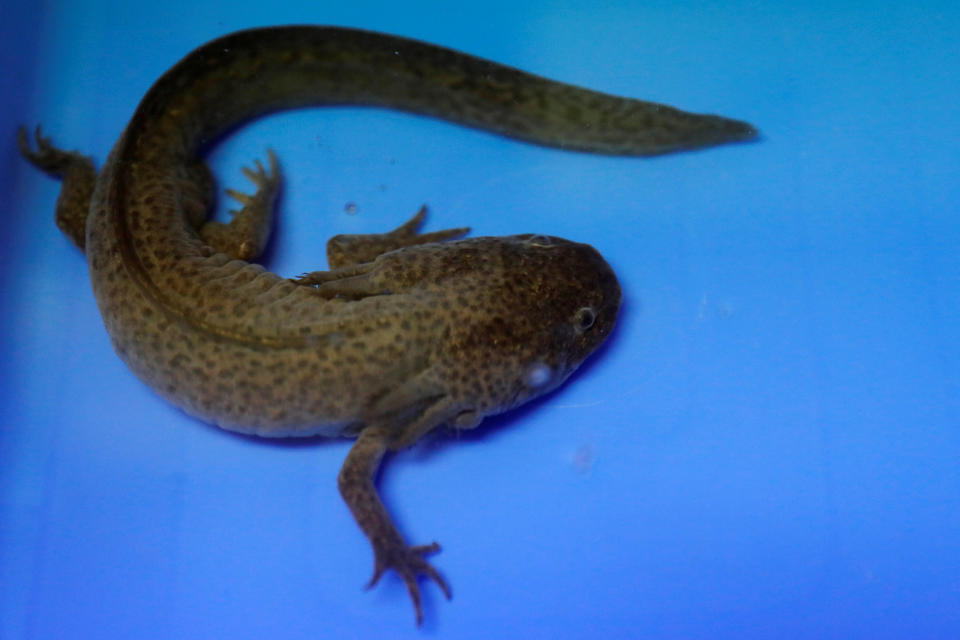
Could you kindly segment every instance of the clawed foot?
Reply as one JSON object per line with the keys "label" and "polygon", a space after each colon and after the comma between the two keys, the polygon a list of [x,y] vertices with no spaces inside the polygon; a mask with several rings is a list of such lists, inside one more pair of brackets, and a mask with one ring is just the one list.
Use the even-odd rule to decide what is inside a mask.
{"label": "clawed foot", "polygon": [[424,556],[440,551],[440,545],[434,542],[428,545],[412,546],[403,546],[386,549],[375,549],[375,567],[373,576],[365,588],[370,589],[377,583],[387,569],[392,569],[397,572],[406,585],[415,609],[417,626],[422,625],[423,617],[420,592],[417,581],[418,576],[422,574],[433,580],[441,589],[448,600],[452,597],[451,589],[445,580],[434,567],[425,560]]}

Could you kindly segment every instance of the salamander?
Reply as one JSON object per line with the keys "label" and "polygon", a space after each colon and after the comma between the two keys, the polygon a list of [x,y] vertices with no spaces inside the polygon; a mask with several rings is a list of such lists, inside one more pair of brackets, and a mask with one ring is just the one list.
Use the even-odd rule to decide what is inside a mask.
{"label": "salamander", "polygon": [[252,195],[227,190],[241,204],[227,223],[208,220],[214,181],[202,155],[217,139],[242,122],[278,110],[313,105],[375,106],[426,115],[543,146],[611,155],[653,155],[753,139],[757,130],[744,122],[601,93],[544,78],[452,50],[395,36],[337,27],[293,26],[255,29],[231,34],[197,48],[162,76],[146,94],[98,173],[89,157],[57,148],[37,127],[34,146],[24,128],[18,133],[21,153],[37,167],[64,181],[54,216],[60,229],[85,252],[95,297],[116,354],[156,393],[193,416],[233,431],[267,437],[323,436],[356,438],[338,476],[339,491],[374,550],[373,586],[387,569],[398,573],[410,593],[418,625],[423,618],[418,578],[425,575],[450,598],[447,580],[425,559],[439,544],[409,545],[394,525],[372,481],[385,453],[408,446],[437,428],[473,429],[484,419],[554,390],[611,335],[622,295],[612,268],[594,247],[544,234],[465,238],[466,228],[420,233],[424,210],[391,232],[333,237],[327,247],[329,269],[286,279],[255,264],[269,237],[281,170],[274,154],[244,171],[256,187]]}

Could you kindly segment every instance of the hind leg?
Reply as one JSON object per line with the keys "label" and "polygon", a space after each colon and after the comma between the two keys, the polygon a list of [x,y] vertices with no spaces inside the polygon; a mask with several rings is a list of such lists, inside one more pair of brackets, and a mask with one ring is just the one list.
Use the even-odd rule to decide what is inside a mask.
{"label": "hind leg", "polygon": [[226,193],[244,206],[238,210],[231,210],[232,218],[228,224],[214,221],[207,222],[200,227],[199,234],[204,241],[218,251],[243,260],[254,260],[261,254],[267,243],[272,226],[274,205],[280,186],[280,172],[276,156],[272,151],[268,149],[267,154],[269,166],[266,170],[260,161],[256,161],[256,170],[244,167],[243,172],[256,186],[255,192],[251,195],[228,189]]}
{"label": "hind leg", "polygon": [[32,150],[27,130],[23,126],[18,129],[18,144],[20,152],[29,162],[49,175],[62,180],[62,186],[56,205],[55,220],[58,228],[80,248],[84,249],[86,222],[97,175],[91,158],[83,155],[76,151],[65,151],[52,145],[50,138],[43,136],[41,128],[37,126],[34,136],[37,150]]}

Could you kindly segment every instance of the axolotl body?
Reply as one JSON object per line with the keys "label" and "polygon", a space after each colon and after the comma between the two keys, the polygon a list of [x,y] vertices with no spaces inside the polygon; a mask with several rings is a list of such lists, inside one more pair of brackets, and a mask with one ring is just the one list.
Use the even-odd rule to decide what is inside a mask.
{"label": "axolotl body", "polygon": [[580,89],[447,49],[397,37],[343,28],[281,27],[238,32],[198,48],[165,74],[148,92],[98,174],[87,156],[58,149],[37,130],[35,150],[21,129],[20,149],[32,163],[64,181],[56,213],[57,225],[86,253],[94,293],[114,348],[132,371],[160,395],[192,415],[230,430],[267,437],[324,435],[357,437],[338,476],[341,494],[373,547],[376,565],[371,585],[389,568],[401,575],[413,600],[418,623],[423,619],[417,576],[427,575],[450,597],[448,583],[424,557],[439,545],[408,546],[379,499],[373,478],[385,452],[412,444],[439,426],[473,429],[487,416],[508,410],[558,387],[612,333],[622,293],[608,262],[591,246],[540,234],[460,239],[466,228],[419,234],[423,211],[390,233],[334,237],[328,245],[329,269],[289,280],[253,263],[267,243],[281,173],[275,156],[244,171],[257,187],[252,195],[229,191],[242,205],[227,224],[207,220],[214,182],[201,156],[210,143],[242,121],[279,109],[322,104],[379,106],[429,115],[541,145],[606,154],[651,155],[753,138],[757,132],[747,123]]}

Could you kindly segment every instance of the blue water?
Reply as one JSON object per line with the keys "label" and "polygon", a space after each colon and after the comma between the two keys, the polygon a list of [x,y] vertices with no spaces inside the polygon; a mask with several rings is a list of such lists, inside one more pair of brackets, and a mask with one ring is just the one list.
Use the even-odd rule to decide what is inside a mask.
{"label": "blue water", "polygon": [[[451,638],[960,638],[960,226],[959,9],[956,3],[676,3],[379,3],[206,3],[169,0],[160,3],[66,2],[3,9],[0,180],[4,197],[0,380],[0,635],[2,639],[370,638],[440,636]],[[350,442],[290,446],[239,438],[203,425],[158,400],[112,353],[91,293],[83,257],[52,224],[57,185],[14,156],[13,124],[42,122],[57,142],[103,159],[152,80],[195,45],[240,27],[295,22],[360,26],[434,41],[592,88],[749,120],[764,132],[762,142],[647,160],[594,157],[539,149],[428,120],[383,112],[344,109],[297,112],[257,122],[217,148],[211,161],[222,186],[247,187],[239,169],[272,146],[283,161],[287,182],[270,267],[286,275],[323,267],[323,242],[333,233],[379,231],[395,226],[426,201],[432,229],[470,224],[477,234],[546,233],[591,243],[614,265],[626,293],[621,322],[609,346],[558,393],[488,425],[478,437],[438,439],[392,458],[381,480],[384,498],[411,542],[442,542],[436,563],[454,587],[452,603],[424,584],[426,624],[418,633],[403,585],[392,575],[366,593],[372,554],[337,493],[335,477]]]}

